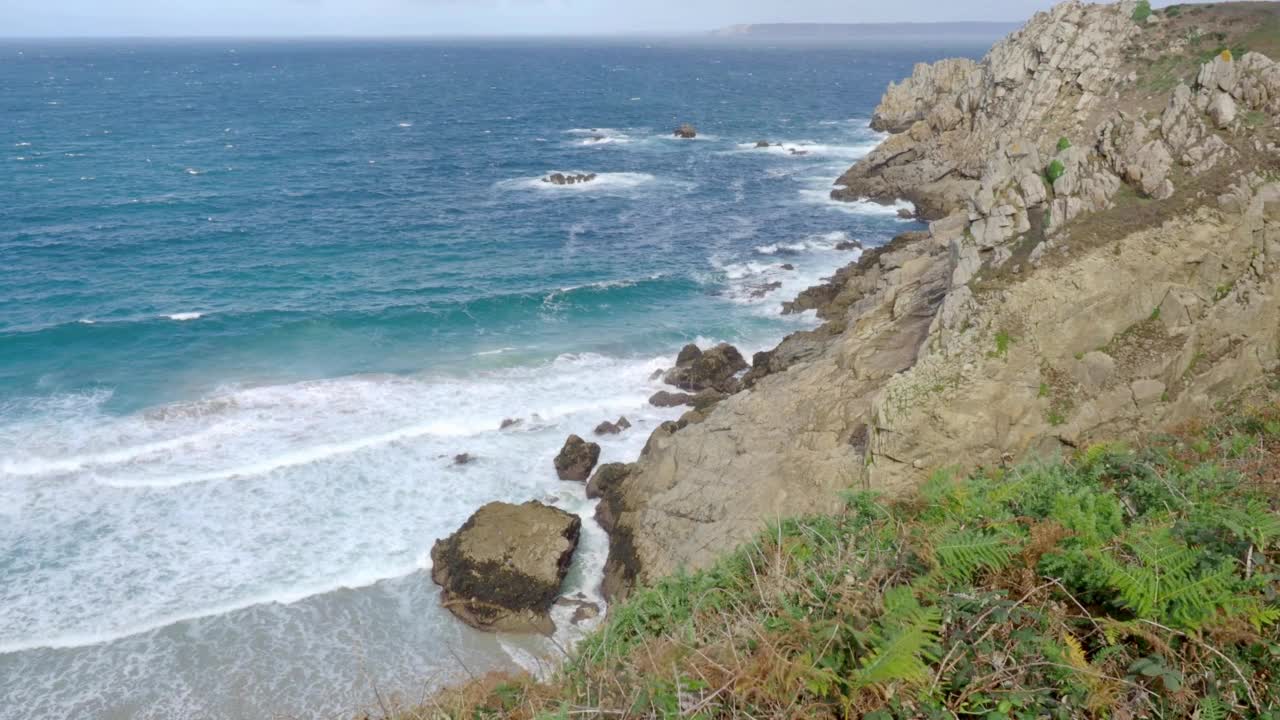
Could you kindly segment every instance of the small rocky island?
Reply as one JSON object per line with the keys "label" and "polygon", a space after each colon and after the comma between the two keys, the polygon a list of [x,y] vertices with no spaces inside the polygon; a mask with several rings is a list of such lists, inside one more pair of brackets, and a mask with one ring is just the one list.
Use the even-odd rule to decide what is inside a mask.
{"label": "small rocky island", "polygon": [[554,629],[549,613],[558,596],[579,540],[582,521],[578,516],[531,500],[521,505],[496,502],[483,506],[455,533],[435,543],[431,551],[433,580],[441,586],[444,606],[470,626],[488,631],[553,633]]}
{"label": "small rocky island", "polygon": [[692,124],[684,123],[674,130],[673,135],[678,138],[685,139],[693,139],[697,137],[697,130]]}
{"label": "small rocky island", "polygon": [[567,174],[556,172],[543,178],[541,182],[559,186],[589,183],[595,181],[598,177],[596,173],[589,173]]}

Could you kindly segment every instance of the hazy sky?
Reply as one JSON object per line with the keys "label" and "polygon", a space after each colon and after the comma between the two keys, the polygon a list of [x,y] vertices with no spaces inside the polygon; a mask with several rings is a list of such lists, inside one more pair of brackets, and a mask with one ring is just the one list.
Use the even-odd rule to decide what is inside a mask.
{"label": "hazy sky", "polygon": [[0,0],[0,36],[194,35],[286,35],[575,34],[703,31],[731,24],[767,22],[859,22],[993,20],[1021,20],[1052,4],[1052,0],[895,0],[889,3],[882,0]]}

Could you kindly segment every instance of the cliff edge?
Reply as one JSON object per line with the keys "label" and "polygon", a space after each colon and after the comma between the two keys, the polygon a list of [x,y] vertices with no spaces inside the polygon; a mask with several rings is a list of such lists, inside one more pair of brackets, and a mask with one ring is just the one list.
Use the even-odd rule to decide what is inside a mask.
{"label": "cliff edge", "polygon": [[614,597],[679,569],[702,569],[776,518],[836,511],[845,488],[906,493],[937,469],[1003,465],[1015,459],[1183,423],[1263,381],[1280,367],[1280,66],[1280,4],[1262,2],[1182,7],[1153,13],[1133,1],[1101,6],[1067,2],[1039,15],[992,49],[982,61],[948,60],[922,66],[886,92],[872,123],[892,136],[842,176],[833,195],[840,199],[913,200],[930,230],[906,234],[799,297],[793,310],[815,309],[825,326],[789,337],[774,351],[757,355],[739,393],[654,434],[638,463],[612,472],[599,512],[612,536],[605,588]]}

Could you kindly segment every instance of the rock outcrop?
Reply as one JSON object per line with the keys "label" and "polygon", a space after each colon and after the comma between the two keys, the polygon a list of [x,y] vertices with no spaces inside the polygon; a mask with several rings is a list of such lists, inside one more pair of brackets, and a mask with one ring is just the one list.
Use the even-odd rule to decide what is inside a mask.
{"label": "rock outcrop", "polygon": [[748,368],[746,361],[738,350],[729,344],[722,344],[702,352],[695,346],[686,346],[677,359],[677,365],[662,377],[665,382],[685,391],[694,392],[710,389],[726,393],[734,392],[740,387],[736,377],[737,373]]}
{"label": "rock outcrop", "polygon": [[556,172],[542,178],[542,182],[557,185],[572,185],[592,182],[597,179],[597,173],[589,173],[567,174]]}
{"label": "rock outcrop", "polygon": [[624,416],[619,418],[616,422],[603,421],[595,428],[594,433],[597,435],[614,435],[619,434],[632,426],[629,420]]}
{"label": "rock outcrop", "polygon": [[708,353],[687,351],[664,379],[690,392],[711,388],[726,396],[654,431],[639,461],[600,480],[600,515],[612,532],[605,588],[615,595],[679,569],[704,567],[778,517],[836,510],[841,490],[866,488],[892,493],[909,492],[939,468],[993,465],[1175,424],[1212,412],[1213,405],[1280,371],[1280,66],[1261,53],[1215,54],[1205,63],[1195,37],[1229,45],[1277,16],[1274,2],[1217,6],[1138,24],[1133,1],[1101,6],[1067,2],[1037,16],[978,62],[959,60],[918,66],[910,79],[889,88],[872,123],[891,136],[840,178],[836,199],[911,200],[930,226],[863,253],[859,260],[787,305],[788,312],[816,311],[824,326],[790,335],[773,351],[758,353],[744,377],[745,362],[724,356],[713,372],[693,371]]}
{"label": "rock outcrop", "polygon": [[470,626],[489,631],[551,633],[555,629],[548,613],[558,595],[579,540],[581,521],[577,516],[534,501],[519,505],[491,503],[480,508],[457,532],[435,543],[432,549],[432,579],[441,586],[444,606]]}
{"label": "rock outcrop", "polygon": [[685,123],[682,124],[674,130],[673,135],[678,138],[685,139],[694,139],[697,135],[697,129],[691,124]]}
{"label": "rock outcrop", "polygon": [[586,481],[598,461],[601,450],[599,444],[588,442],[576,435],[570,435],[554,460],[554,464],[559,479],[569,481]]}

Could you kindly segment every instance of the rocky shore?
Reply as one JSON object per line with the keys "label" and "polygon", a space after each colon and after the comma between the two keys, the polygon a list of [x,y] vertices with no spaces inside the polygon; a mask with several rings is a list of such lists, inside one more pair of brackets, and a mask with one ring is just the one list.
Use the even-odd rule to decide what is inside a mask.
{"label": "rocky shore", "polygon": [[1133,1],[1100,6],[1068,1],[1034,18],[978,61],[948,60],[916,67],[911,77],[888,88],[871,124],[891,137],[842,176],[831,196],[839,200],[912,201],[929,229],[900,235],[786,304],[786,312],[815,312],[823,323],[747,360],[731,346],[685,347],[662,379],[674,388],[651,398],[659,407],[691,406],[684,416],[655,430],[635,463],[597,466],[590,442],[571,437],[555,466],[563,479],[585,481],[587,496],[600,499],[595,518],[611,535],[603,589],[610,600],[678,571],[704,569],[773,519],[836,512],[846,489],[871,489],[890,495],[910,493],[937,469],[991,467],[1186,423],[1280,371],[1280,63],[1280,38],[1248,36],[1257,48],[1237,53],[1247,34],[1280,11],[1274,2],[1216,6],[1212,12],[1141,14]]}

